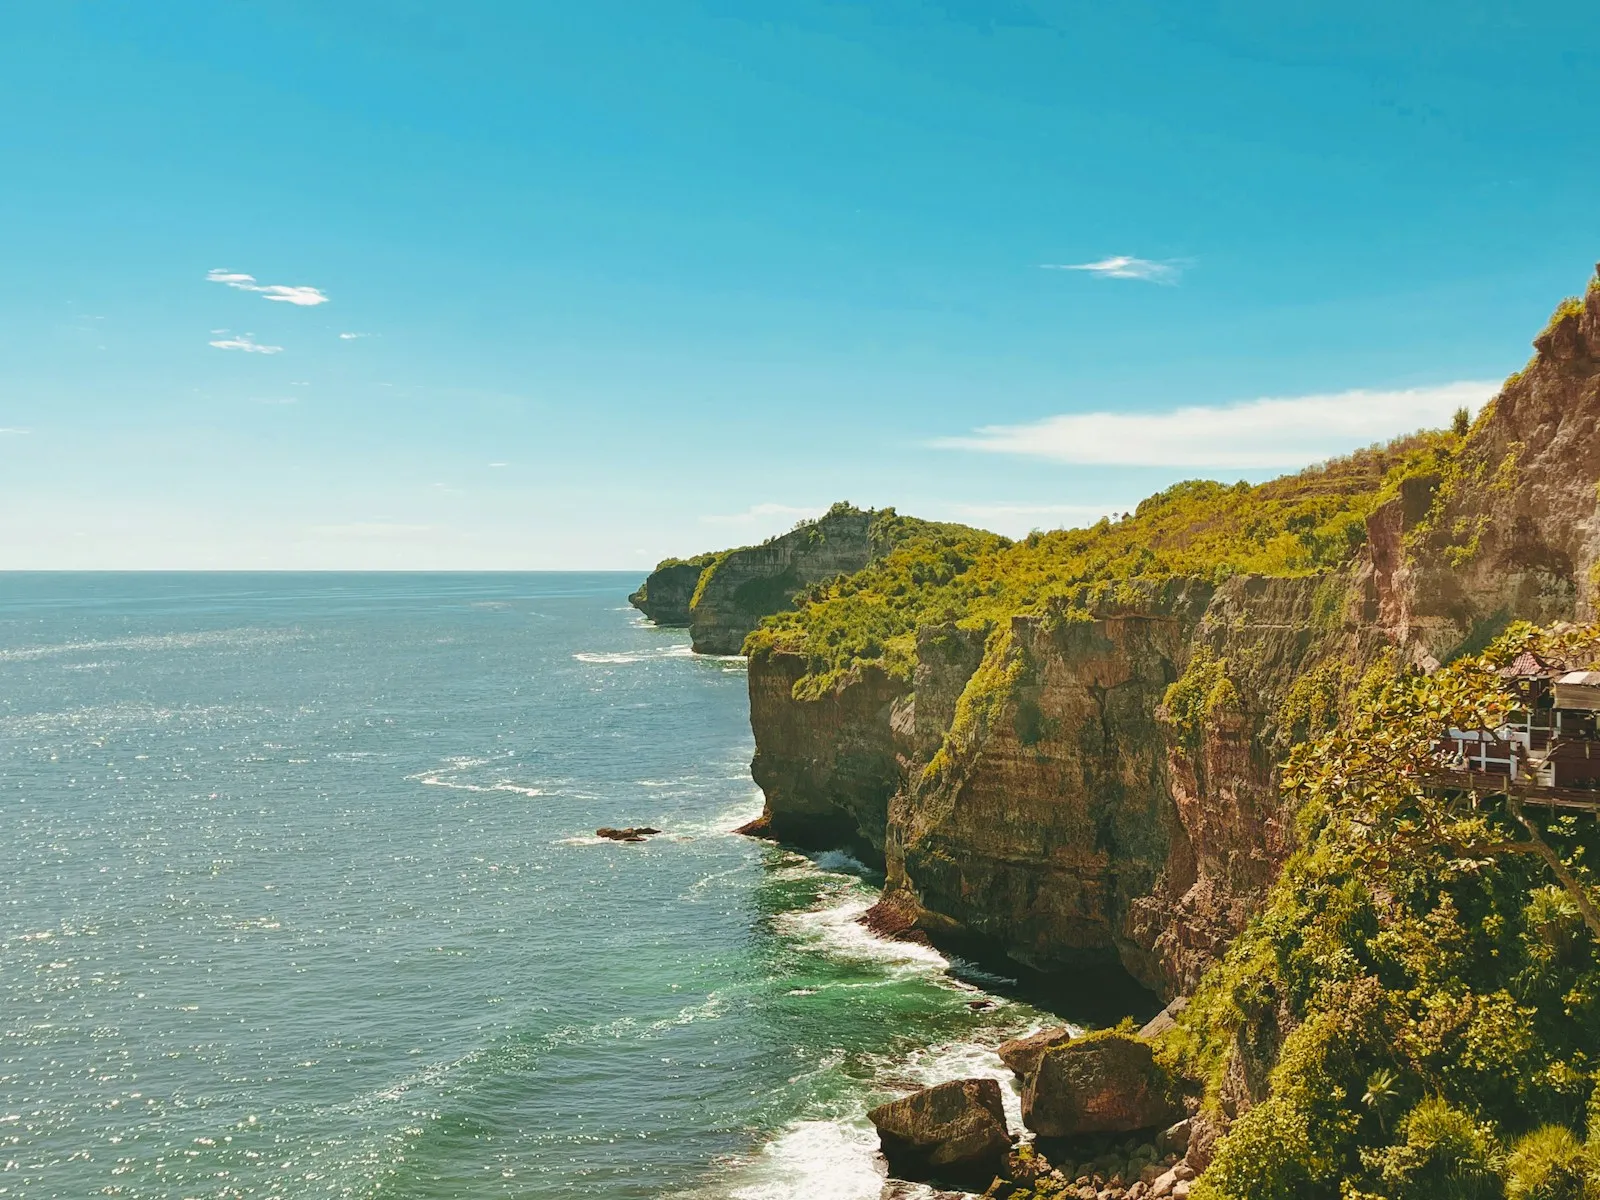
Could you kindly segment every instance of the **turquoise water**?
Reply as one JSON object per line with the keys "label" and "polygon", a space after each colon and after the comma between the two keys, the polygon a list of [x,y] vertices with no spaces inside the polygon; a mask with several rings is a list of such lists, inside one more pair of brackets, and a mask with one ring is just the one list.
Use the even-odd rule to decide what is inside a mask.
{"label": "turquoise water", "polygon": [[[11,1197],[876,1197],[880,1185],[863,1108],[909,1085],[1000,1068],[985,1047],[1040,1018],[1020,1002],[974,1012],[975,988],[952,978],[934,952],[876,941],[852,921],[874,894],[857,865],[838,854],[806,858],[726,832],[757,812],[742,661],[691,656],[684,632],[648,627],[625,604],[636,575],[0,575],[0,1195]],[[650,823],[666,832],[642,846],[598,841],[595,826]]]}

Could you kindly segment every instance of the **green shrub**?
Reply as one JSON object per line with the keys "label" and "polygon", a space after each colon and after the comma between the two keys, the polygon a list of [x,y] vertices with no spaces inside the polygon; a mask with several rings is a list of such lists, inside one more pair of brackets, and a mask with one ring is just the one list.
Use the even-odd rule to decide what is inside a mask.
{"label": "green shrub", "polygon": [[1460,1200],[1497,1200],[1503,1194],[1499,1170],[1503,1155],[1493,1128],[1436,1096],[1424,1099],[1405,1116],[1400,1129],[1404,1141],[1374,1156],[1378,1172],[1392,1200],[1438,1200],[1444,1196]]}
{"label": "green shrub", "polygon": [[1527,1134],[1514,1143],[1505,1165],[1505,1200],[1590,1200],[1600,1192],[1589,1180],[1590,1159],[1583,1145],[1569,1128],[1559,1125],[1545,1125]]}
{"label": "green shrub", "polygon": [[1228,661],[1217,658],[1204,644],[1196,647],[1181,677],[1168,686],[1157,716],[1177,732],[1181,741],[1192,751],[1198,748],[1208,717],[1238,702],[1238,694],[1228,677]]}

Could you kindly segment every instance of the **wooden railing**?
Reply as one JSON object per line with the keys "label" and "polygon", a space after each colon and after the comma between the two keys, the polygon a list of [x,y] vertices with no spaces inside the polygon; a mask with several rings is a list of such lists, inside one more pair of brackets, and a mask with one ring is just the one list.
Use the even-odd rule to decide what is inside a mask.
{"label": "wooden railing", "polygon": [[1421,781],[1428,786],[1469,792],[1475,797],[1514,794],[1525,804],[1569,811],[1577,811],[1600,814],[1600,791],[1546,786],[1530,780],[1511,780],[1509,776],[1484,772],[1437,770],[1420,774]]}

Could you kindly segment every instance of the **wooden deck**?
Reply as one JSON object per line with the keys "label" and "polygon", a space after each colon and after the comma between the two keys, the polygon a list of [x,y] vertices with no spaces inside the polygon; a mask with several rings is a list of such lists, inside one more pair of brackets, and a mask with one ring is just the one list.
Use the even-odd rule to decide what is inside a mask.
{"label": "wooden deck", "polygon": [[1513,782],[1508,776],[1481,772],[1436,771],[1423,774],[1421,778],[1426,785],[1471,793],[1475,798],[1514,793],[1524,804],[1558,810],[1600,814],[1600,791],[1568,788],[1549,787],[1522,780]]}

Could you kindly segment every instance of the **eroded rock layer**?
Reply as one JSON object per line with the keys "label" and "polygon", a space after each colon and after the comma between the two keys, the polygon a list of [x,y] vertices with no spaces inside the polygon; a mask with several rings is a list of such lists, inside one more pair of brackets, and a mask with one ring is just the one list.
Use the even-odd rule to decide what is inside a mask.
{"label": "eroded rock layer", "polygon": [[767,798],[764,829],[809,847],[857,846],[886,865],[885,925],[987,946],[1031,968],[1058,971],[1116,964],[1165,997],[1186,992],[1255,910],[1294,841],[1292,817],[1280,796],[1277,766],[1291,745],[1325,728],[1332,698],[1381,661],[1425,669],[1478,646],[1513,619],[1543,621],[1592,616],[1600,545],[1595,493],[1600,469],[1600,288],[1592,285],[1583,300],[1566,303],[1536,342],[1536,355],[1480,416],[1447,468],[1402,479],[1366,519],[1365,539],[1343,567],[1313,575],[1121,581],[995,624],[933,625],[919,631],[909,679],[863,665],[841,675],[825,691],[796,686],[809,669],[805,659],[769,646],[750,660],[751,717],[757,745],[754,773]]}

